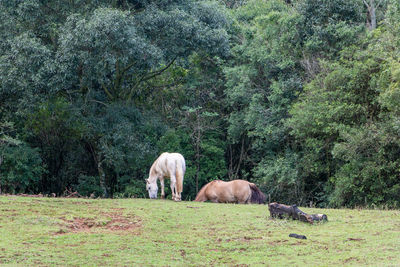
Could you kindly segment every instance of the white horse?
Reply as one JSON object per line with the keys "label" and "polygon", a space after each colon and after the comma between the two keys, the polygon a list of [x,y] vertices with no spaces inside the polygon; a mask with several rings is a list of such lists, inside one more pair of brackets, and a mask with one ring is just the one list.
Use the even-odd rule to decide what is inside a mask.
{"label": "white horse", "polygon": [[149,193],[149,197],[152,199],[157,198],[158,189],[157,182],[157,177],[160,181],[161,187],[161,198],[165,198],[164,185],[164,177],[170,177],[170,184],[172,195],[172,199],[176,201],[181,201],[181,194],[183,186],[183,181],[186,168],[185,163],[185,159],[181,154],[177,153],[171,153],[165,152],[160,155],[152,165],[149,172],[149,177],[146,181],[146,189]]}

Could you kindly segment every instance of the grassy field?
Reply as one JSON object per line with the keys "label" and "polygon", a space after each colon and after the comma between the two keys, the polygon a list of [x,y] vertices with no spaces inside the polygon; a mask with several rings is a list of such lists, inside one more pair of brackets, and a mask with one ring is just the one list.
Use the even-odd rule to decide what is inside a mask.
{"label": "grassy field", "polygon": [[[330,222],[312,225],[296,221],[271,219],[266,205],[244,205],[182,202],[178,203],[168,200],[126,199],[82,199],[36,198],[9,196],[0,196],[0,265],[47,266],[220,266],[285,266],[290,265],[313,266],[349,265],[400,266],[400,211],[315,209],[301,208],[307,213],[326,213]],[[308,236],[305,241],[288,237],[291,232]]]}

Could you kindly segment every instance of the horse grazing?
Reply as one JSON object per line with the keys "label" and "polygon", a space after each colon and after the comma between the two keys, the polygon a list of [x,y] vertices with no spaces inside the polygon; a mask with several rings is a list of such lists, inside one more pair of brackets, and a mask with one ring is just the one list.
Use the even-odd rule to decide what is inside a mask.
{"label": "horse grazing", "polygon": [[172,195],[172,199],[176,201],[181,201],[181,195],[183,187],[183,181],[186,168],[185,161],[184,157],[178,153],[172,153],[164,152],[158,157],[152,165],[149,172],[149,177],[146,181],[146,189],[149,193],[149,197],[152,199],[157,198],[158,188],[157,183],[157,179],[161,180],[160,181],[161,187],[161,198],[165,198],[164,185],[164,177],[170,177],[170,184]]}
{"label": "horse grazing", "polygon": [[264,204],[266,201],[266,197],[259,189],[255,184],[244,180],[234,180],[226,182],[219,180],[214,180],[203,186],[197,195],[195,201],[199,202],[203,202],[208,200],[217,203],[233,203],[246,204],[251,203]]}

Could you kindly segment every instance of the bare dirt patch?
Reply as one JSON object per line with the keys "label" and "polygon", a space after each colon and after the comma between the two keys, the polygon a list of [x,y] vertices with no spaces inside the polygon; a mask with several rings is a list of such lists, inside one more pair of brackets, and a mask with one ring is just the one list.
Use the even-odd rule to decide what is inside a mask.
{"label": "bare dirt patch", "polygon": [[94,218],[87,218],[75,217],[72,219],[66,219],[64,216],[59,218],[64,222],[61,224],[64,228],[59,230],[54,234],[65,234],[71,232],[83,232],[106,231],[126,233],[134,233],[138,234],[138,230],[142,225],[142,221],[139,217],[130,215],[130,216],[125,215],[120,211],[116,212],[104,212],[100,214]]}

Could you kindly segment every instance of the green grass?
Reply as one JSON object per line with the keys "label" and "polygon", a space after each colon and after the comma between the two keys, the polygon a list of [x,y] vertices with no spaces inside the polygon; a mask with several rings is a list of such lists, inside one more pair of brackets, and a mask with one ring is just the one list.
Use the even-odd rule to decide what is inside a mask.
{"label": "green grass", "polygon": [[[300,208],[307,213],[326,213],[330,222],[312,225],[297,221],[271,219],[266,205],[244,205],[182,202],[178,203],[168,200],[128,199],[93,199],[32,198],[11,196],[0,196],[0,261],[0,265],[47,266],[228,266],[240,265],[258,266],[285,266],[289,265],[310,266],[354,265],[394,266],[400,263],[400,211],[394,210],[384,211],[380,210],[318,209]],[[306,241],[288,237],[291,232],[308,236]]]}

